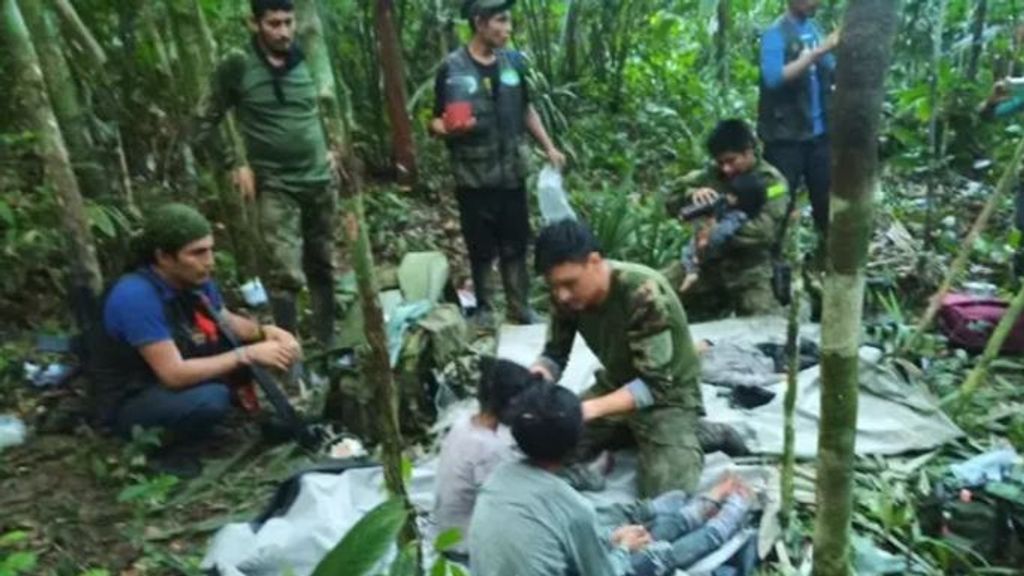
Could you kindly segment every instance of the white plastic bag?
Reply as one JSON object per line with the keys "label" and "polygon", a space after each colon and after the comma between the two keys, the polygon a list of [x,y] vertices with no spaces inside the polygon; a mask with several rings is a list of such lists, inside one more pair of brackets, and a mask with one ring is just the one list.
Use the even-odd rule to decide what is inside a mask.
{"label": "white plastic bag", "polygon": [[540,210],[545,225],[566,219],[576,219],[576,215],[568,201],[567,195],[564,189],[562,175],[552,164],[545,164],[540,173],[538,179],[537,191]]}

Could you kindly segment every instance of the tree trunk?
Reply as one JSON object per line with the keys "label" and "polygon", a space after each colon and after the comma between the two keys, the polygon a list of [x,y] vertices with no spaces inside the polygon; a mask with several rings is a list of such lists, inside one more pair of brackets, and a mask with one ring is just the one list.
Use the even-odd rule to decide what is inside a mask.
{"label": "tree trunk", "polygon": [[73,171],[62,134],[49,99],[39,60],[16,0],[0,0],[2,4],[3,36],[7,45],[7,57],[11,59],[15,73],[9,86],[21,103],[26,123],[38,136],[38,148],[43,164],[43,173],[46,184],[56,193],[61,215],[62,226],[67,237],[69,264],[71,275],[72,300],[81,327],[86,330],[102,286],[103,280],[78,183]]}
{"label": "tree trunk", "polygon": [[79,181],[86,196],[96,198],[103,196],[108,187],[103,167],[94,153],[94,145],[87,122],[87,110],[83,108],[79,92],[61,48],[61,38],[54,19],[42,2],[36,0],[21,4],[24,19],[34,42],[54,112],[57,118]]}
{"label": "tree trunk", "polygon": [[417,176],[415,149],[410,118],[406,109],[407,98],[404,77],[404,67],[399,38],[393,18],[393,2],[389,0],[375,0],[375,8],[374,19],[385,91],[386,107],[391,126],[392,138],[392,153],[399,183],[408,186],[415,184]]}
{"label": "tree trunk", "polygon": [[1024,287],[1023,285],[1014,298],[1006,312],[992,333],[981,356],[961,387],[955,392],[942,400],[942,405],[948,405],[956,401],[961,405],[965,404],[981,384],[985,381],[990,364],[1000,353],[1005,342],[1024,310]]}
{"label": "tree trunk", "polygon": [[717,13],[717,28],[715,38],[715,49],[716,55],[715,59],[718,69],[717,71],[720,84],[723,89],[727,89],[729,85],[730,74],[728,48],[728,35],[731,24],[731,11],[730,0],[718,0]]}
{"label": "tree trunk", "polygon": [[802,299],[802,273],[800,263],[799,218],[791,218],[788,234],[789,238],[787,259],[793,267],[792,273],[793,283],[791,290],[791,299],[788,317],[786,348],[788,352],[787,385],[784,400],[784,438],[781,486],[782,494],[781,517],[784,526],[790,526],[794,507],[795,439],[795,422],[794,415],[798,392],[799,361],[800,355],[799,313]]}
{"label": "tree trunk", "polygon": [[817,508],[814,538],[814,576],[848,576],[850,567],[849,538],[852,510],[852,491],[858,384],[858,344],[860,336],[867,252],[873,225],[873,204],[878,178],[878,132],[886,78],[898,19],[897,3],[890,0],[850,0],[842,25],[843,37],[838,49],[837,87],[833,107],[833,169],[828,271],[825,279],[821,343],[821,418],[818,441]]}
{"label": "tree trunk", "polygon": [[298,22],[298,32],[307,62],[317,86],[317,98],[327,135],[330,149],[337,154],[346,154],[348,150],[348,136],[343,113],[337,97],[338,89],[325,38],[316,0],[296,0],[296,11]]}
{"label": "tree trunk", "polygon": [[[359,355],[362,376],[373,390],[377,414],[375,419],[379,427],[379,436],[382,441],[382,461],[386,485],[390,493],[402,499],[410,513],[404,532],[404,542],[412,542],[418,538],[413,509],[406,490],[402,474],[403,464],[403,444],[398,417],[398,395],[390,366],[384,317],[380,304],[369,230],[364,216],[361,167],[351,154],[346,157],[347,165],[348,185],[342,187],[347,205],[342,226],[345,234],[346,244],[351,247],[351,260],[355,271],[367,345]],[[421,562],[417,547],[417,566]]]}
{"label": "tree trunk", "polygon": [[913,351],[920,339],[930,327],[941,305],[941,301],[965,270],[974,245],[1002,198],[1016,185],[1018,169],[1024,156],[1024,138],[1019,143],[1013,158],[1003,174],[994,193],[990,195],[984,207],[978,215],[960,247],[959,252],[951,264],[942,283],[930,300],[928,307],[920,319],[913,334],[901,351],[901,353]]}
{"label": "tree trunk", "polygon": [[[934,223],[935,199],[935,190],[940,169],[942,149],[939,140],[939,121],[940,109],[939,80],[947,0],[935,0],[937,5],[934,11],[936,19],[932,29],[932,51],[929,81],[929,101],[930,105],[929,130],[929,151],[930,163],[926,194],[926,209],[924,229],[924,247],[926,251],[931,249]],[[919,261],[919,266],[923,266],[925,260],[922,253],[922,257]]]}
{"label": "tree trunk", "polygon": [[572,82],[578,78],[578,62],[579,22],[582,9],[580,0],[569,0],[566,10],[565,21],[563,32],[563,54],[562,73],[565,81]]}
{"label": "tree trunk", "polygon": [[107,57],[102,47],[85,24],[83,23],[74,7],[69,0],[52,0],[57,13],[65,29],[77,44],[80,51],[85,57],[90,67],[95,70],[103,69],[107,61]]}
{"label": "tree trunk", "polygon": [[983,37],[987,16],[988,0],[978,0],[975,9],[972,22],[972,42],[966,74],[966,81],[973,82],[976,78],[983,45]]}

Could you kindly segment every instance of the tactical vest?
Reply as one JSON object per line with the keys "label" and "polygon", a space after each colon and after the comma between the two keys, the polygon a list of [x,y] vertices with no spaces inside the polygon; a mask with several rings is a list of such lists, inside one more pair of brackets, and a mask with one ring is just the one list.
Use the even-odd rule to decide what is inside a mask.
{"label": "tactical vest", "polygon": [[[135,347],[110,335],[100,321],[89,363],[90,392],[97,422],[102,425],[110,424],[123,400],[149,386],[159,385],[159,379]],[[192,291],[182,291],[172,299],[163,301],[164,313],[174,342],[184,359],[213,356],[231,348],[218,330],[216,339],[208,339],[197,324],[197,314],[213,322],[205,312],[199,295]],[[162,293],[162,283],[149,268],[142,268],[133,273],[150,282],[158,294]],[[103,299],[104,306],[110,290]]]}
{"label": "tactical vest", "polygon": [[[762,75],[760,82],[760,91],[758,115],[758,134],[765,143],[777,141],[805,141],[814,138],[814,125],[812,113],[810,88],[811,82],[810,71],[797,79],[786,82],[776,88],[767,88]],[[784,66],[797,59],[805,46],[795,25],[787,16],[783,16],[775,23],[781,28],[784,44]],[[815,66],[820,94],[819,99],[827,123],[828,100],[833,80],[831,70],[819,64]]]}
{"label": "tactical vest", "polygon": [[452,52],[445,59],[447,70],[445,102],[469,101],[477,124],[466,134],[447,138],[447,144],[450,152],[456,183],[461,188],[517,188],[522,186],[527,174],[527,151],[524,144],[525,120],[525,103],[522,83],[526,81],[511,61],[508,52],[499,49],[496,53],[500,79],[495,98],[485,86],[482,78],[467,49],[463,47]]}

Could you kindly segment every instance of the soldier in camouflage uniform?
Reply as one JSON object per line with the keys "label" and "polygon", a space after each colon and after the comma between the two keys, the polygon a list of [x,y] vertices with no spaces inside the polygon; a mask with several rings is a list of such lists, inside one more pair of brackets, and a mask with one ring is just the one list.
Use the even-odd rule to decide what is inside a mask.
{"label": "soldier in camouflage uniform", "polygon": [[547,344],[531,370],[555,382],[567,363],[575,335],[579,333],[604,366],[582,406],[586,426],[581,457],[593,456],[600,450],[635,443],[639,457],[639,493],[647,498],[672,489],[695,490],[703,467],[703,454],[697,435],[699,417],[704,413],[699,383],[700,367],[683,308],[670,283],[659,273],[641,265],[603,259],[589,229],[572,219],[545,227],[538,236],[535,257],[538,271],[545,276],[552,294],[552,313]]}
{"label": "soldier in camouflage uniform", "polygon": [[[262,266],[276,323],[294,333],[298,320],[296,296],[308,280],[313,312],[315,336],[326,348],[332,345],[334,331],[333,254],[337,191],[332,181],[331,161],[317,105],[315,82],[294,39],[295,23],[291,0],[253,0],[250,27],[253,33],[250,45],[227,56],[214,73],[199,116],[195,143],[233,170],[233,179],[244,200],[258,202],[259,228],[264,245]],[[247,160],[222,144],[218,127],[229,109],[234,109],[245,146]]]}
{"label": "soldier in camouflage uniform", "polygon": [[708,139],[707,148],[714,160],[714,165],[688,173],[666,198],[666,206],[670,214],[675,215],[686,205],[712,203],[730,192],[732,182],[742,175],[755,175],[763,185],[766,198],[763,208],[713,250],[708,250],[705,239],[715,236],[717,222],[713,216],[702,222],[698,231],[697,269],[689,273],[681,263],[674,263],[664,273],[678,293],[691,319],[701,321],[726,317],[734,313],[741,316],[775,313],[778,306],[771,288],[773,251],[780,237],[787,209],[787,184],[780,172],[758,156],[755,137],[744,121],[736,119],[720,121]]}

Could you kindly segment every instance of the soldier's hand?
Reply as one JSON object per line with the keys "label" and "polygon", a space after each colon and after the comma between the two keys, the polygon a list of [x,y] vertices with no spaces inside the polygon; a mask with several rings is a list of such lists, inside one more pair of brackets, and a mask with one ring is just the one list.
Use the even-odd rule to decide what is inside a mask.
{"label": "soldier's hand", "polygon": [[262,327],[267,341],[277,342],[286,348],[298,358],[301,358],[302,354],[301,345],[295,337],[289,332],[276,326],[270,325]]}
{"label": "soldier's hand", "polygon": [[550,163],[559,170],[563,169],[566,163],[566,158],[564,154],[554,147],[546,151],[546,155]]}
{"label": "soldier's hand", "polygon": [[298,359],[297,353],[288,347],[279,342],[269,340],[262,342],[246,346],[244,354],[248,357],[250,361],[266,367],[274,368],[278,370],[285,371]]}
{"label": "soldier's hand", "polygon": [[240,194],[244,201],[251,201],[255,199],[256,192],[255,177],[253,171],[248,165],[237,167],[232,174],[232,180],[233,184]]}
{"label": "soldier's hand", "polygon": [[536,363],[530,367],[530,373],[540,377],[549,382],[553,382],[556,380],[552,374],[547,368],[540,364]]}
{"label": "soldier's hand", "polygon": [[718,200],[719,194],[713,188],[704,187],[696,189],[692,194],[691,197],[693,204],[704,205],[710,204]]}

